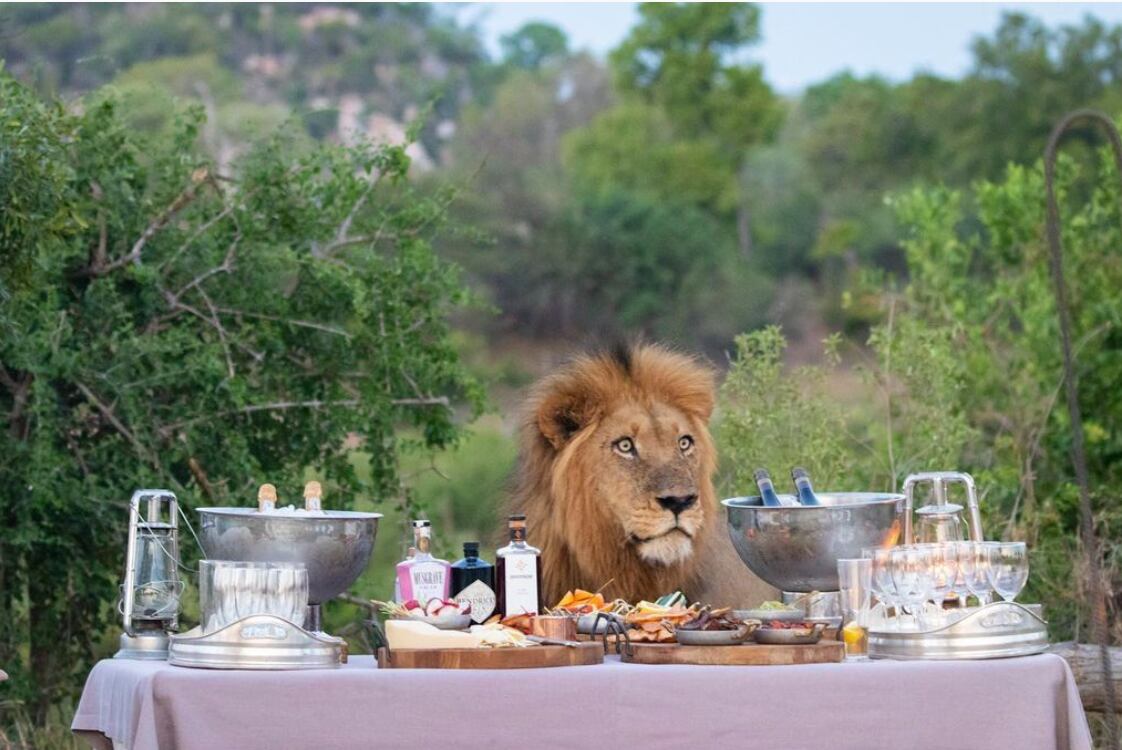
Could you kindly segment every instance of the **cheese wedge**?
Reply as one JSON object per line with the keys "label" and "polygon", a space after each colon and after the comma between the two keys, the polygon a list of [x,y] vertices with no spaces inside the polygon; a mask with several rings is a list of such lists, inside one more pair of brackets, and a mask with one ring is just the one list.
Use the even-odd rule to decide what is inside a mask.
{"label": "cheese wedge", "polygon": [[481,647],[483,639],[479,635],[460,631],[441,630],[427,623],[407,620],[388,620],[384,623],[386,636],[390,650],[403,649],[475,648]]}

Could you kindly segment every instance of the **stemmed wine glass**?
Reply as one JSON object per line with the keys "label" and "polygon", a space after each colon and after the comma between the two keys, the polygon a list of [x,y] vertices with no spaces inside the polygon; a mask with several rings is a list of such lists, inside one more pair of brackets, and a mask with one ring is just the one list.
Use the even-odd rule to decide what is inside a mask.
{"label": "stemmed wine glass", "polygon": [[872,590],[878,602],[877,606],[884,611],[883,617],[887,621],[889,608],[893,609],[896,628],[899,629],[900,619],[900,606],[897,601],[896,590],[891,576],[890,559],[891,548],[871,548],[862,550],[862,556],[872,560]]}
{"label": "stemmed wine glass", "polygon": [[929,574],[926,569],[926,556],[922,550],[914,546],[899,546],[892,549],[889,554],[889,565],[891,579],[896,592],[896,599],[906,612],[915,616],[918,628],[920,625],[920,611],[925,600],[929,583]]}
{"label": "stemmed wine glass", "polygon": [[958,566],[961,578],[968,591],[977,598],[979,605],[983,606],[989,603],[992,590],[987,572],[989,568],[988,551],[988,543],[982,543],[970,541],[956,542]]}
{"label": "stemmed wine glass", "polygon": [[958,571],[957,557],[953,547],[946,543],[936,543],[928,545],[923,545],[923,551],[926,556],[928,564],[927,568],[930,574],[930,582],[928,592],[929,598],[934,602],[937,614],[941,616],[943,612],[943,604],[947,596],[953,593]]}
{"label": "stemmed wine glass", "polygon": [[989,581],[995,591],[1007,602],[1012,602],[1023,588],[1027,580],[1028,570],[1027,548],[1024,542],[999,542],[991,544],[987,550],[988,564],[987,573]]}

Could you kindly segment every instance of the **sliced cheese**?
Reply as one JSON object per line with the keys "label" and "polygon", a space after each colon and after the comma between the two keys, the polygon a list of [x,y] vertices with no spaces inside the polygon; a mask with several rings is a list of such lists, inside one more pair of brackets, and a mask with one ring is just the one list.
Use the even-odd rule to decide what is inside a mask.
{"label": "sliced cheese", "polygon": [[386,638],[390,649],[476,648],[482,646],[482,638],[476,634],[459,631],[442,630],[423,622],[407,620],[386,620],[385,625]]}

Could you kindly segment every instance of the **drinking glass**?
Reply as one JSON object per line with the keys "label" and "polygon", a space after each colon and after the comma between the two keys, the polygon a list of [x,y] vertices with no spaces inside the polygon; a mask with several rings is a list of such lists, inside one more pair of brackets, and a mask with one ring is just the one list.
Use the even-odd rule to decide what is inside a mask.
{"label": "drinking glass", "polygon": [[1007,602],[1012,602],[1023,588],[1027,580],[1028,570],[1027,548],[1024,542],[1003,542],[992,544],[988,550],[988,566],[987,575],[994,590]]}
{"label": "drinking glass", "polygon": [[978,604],[983,606],[990,602],[990,580],[984,571],[990,566],[985,546],[982,542],[970,541],[955,542],[956,553],[958,558],[958,576],[966,590],[977,598]]}
{"label": "drinking glass", "polygon": [[299,626],[303,623],[308,597],[308,574],[304,563],[262,563],[233,561],[201,560],[200,565],[199,591],[204,633],[213,632],[247,616],[261,614],[275,615]]}
{"label": "drinking glass", "polygon": [[900,623],[899,612],[900,608],[896,601],[896,591],[891,577],[890,562],[890,553],[892,548],[872,548],[863,551],[863,557],[869,558],[872,562],[872,591],[878,602],[878,607],[884,607],[884,618],[887,619],[887,608],[893,608],[895,623],[898,629]]}
{"label": "drinking glass", "polygon": [[845,649],[845,661],[868,661],[868,641],[867,632],[872,584],[872,560],[867,558],[837,560],[839,581],[839,596],[842,613],[842,624],[841,634]]}
{"label": "drinking glass", "polygon": [[964,584],[969,592],[977,598],[979,605],[983,606],[989,603],[992,591],[987,572],[989,567],[988,554],[988,543],[983,543],[969,541],[956,543],[959,571]]}
{"label": "drinking glass", "polygon": [[949,543],[938,543],[925,546],[924,551],[929,560],[930,582],[929,595],[940,612],[947,596],[953,593],[958,571],[957,560],[952,547]]}
{"label": "drinking glass", "polygon": [[909,545],[894,547],[889,554],[890,575],[896,592],[897,600],[906,613],[911,614],[916,618],[917,628],[919,625],[918,607],[920,609],[926,598],[928,582],[928,574],[925,569],[925,556],[919,548]]}

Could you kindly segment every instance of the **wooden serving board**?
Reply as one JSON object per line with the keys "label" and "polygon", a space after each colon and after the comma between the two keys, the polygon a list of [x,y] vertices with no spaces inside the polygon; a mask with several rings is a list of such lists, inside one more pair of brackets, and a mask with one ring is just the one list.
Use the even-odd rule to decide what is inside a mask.
{"label": "wooden serving board", "polygon": [[576,647],[538,645],[519,648],[407,649],[390,650],[383,648],[378,650],[378,663],[380,668],[451,669],[513,669],[592,665],[603,663],[603,644],[589,642]]}
{"label": "wooden serving board", "polygon": [[633,643],[631,647],[632,654],[621,654],[621,660],[628,663],[645,664],[732,665],[783,665],[842,662],[844,655],[844,645],[840,642],[822,640],[812,645],[766,645],[751,643],[728,646],[685,646],[678,644]]}

